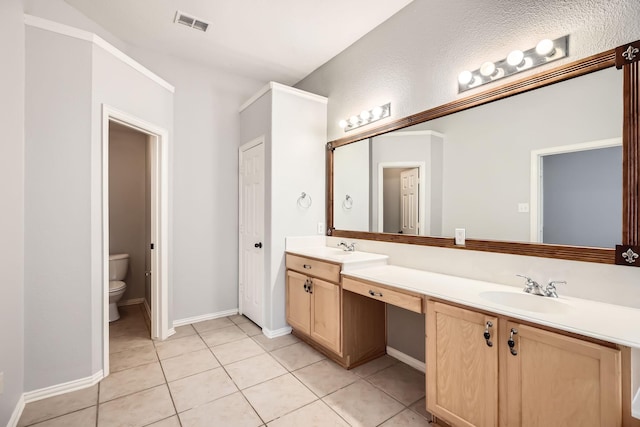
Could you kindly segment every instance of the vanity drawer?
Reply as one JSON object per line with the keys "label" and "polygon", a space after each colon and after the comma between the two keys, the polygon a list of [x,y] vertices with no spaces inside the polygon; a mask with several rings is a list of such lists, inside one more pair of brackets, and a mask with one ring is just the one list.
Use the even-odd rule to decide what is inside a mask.
{"label": "vanity drawer", "polygon": [[355,280],[347,277],[343,277],[342,288],[346,290],[359,294],[418,313],[424,313],[423,306],[423,300],[422,296],[415,294],[396,290],[366,282]]}
{"label": "vanity drawer", "polygon": [[295,270],[302,273],[337,283],[340,281],[340,272],[341,268],[340,265],[326,262],[315,259],[290,254],[286,254],[286,266],[288,269]]}

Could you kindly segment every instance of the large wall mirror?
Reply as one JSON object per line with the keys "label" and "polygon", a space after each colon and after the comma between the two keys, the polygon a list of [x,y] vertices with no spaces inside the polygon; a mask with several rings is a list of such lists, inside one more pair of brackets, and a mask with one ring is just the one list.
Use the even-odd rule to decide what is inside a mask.
{"label": "large wall mirror", "polygon": [[467,241],[463,248],[609,263],[615,263],[615,244],[637,244],[638,176],[638,133],[637,126],[638,80],[637,63],[620,63],[625,72],[615,68],[616,49],[454,102],[328,144],[328,231],[335,236],[454,247],[455,229],[464,229]]}

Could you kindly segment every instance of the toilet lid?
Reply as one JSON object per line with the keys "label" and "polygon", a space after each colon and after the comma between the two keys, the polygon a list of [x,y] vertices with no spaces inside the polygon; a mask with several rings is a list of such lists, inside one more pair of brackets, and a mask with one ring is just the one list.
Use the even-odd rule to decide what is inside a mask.
{"label": "toilet lid", "polygon": [[109,284],[109,292],[116,292],[121,290],[125,288],[126,287],[126,283],[122,281],[110,281]]}

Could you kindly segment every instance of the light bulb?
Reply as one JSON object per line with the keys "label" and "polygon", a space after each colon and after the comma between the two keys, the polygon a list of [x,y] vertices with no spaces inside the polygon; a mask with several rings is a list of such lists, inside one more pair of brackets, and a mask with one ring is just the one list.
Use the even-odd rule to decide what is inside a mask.
{"label": "light bulb", "polygon": [[555,49],[553,41],[549,39],[542,39],[536,46],[536,53],[541,56],[546,57],[551,56],[555,53]]}
{"label": "light bulb", "polygon": [[354,115],[349,118],[349,123],[353,126],[357,125],[359,122],[360,121],[358,117]]}
{"label": "light bulb", "polygon": [[348,123],[347,121],[343,119],[344,120],[340,120],[338,124],[340,128],[344,129],[345,128],[347,127]]}
{"label": "light bulb", "polygon": [[513,50],[515,51],[510,52],[508,56],[507,57],[507,63],[512,66],[517,67],[515,66],[520,66],[523,62],[524,58],[524,54],[522,51],[518,50]]}
{"label": "light bulb", "polygon": [[368,121],[371,117],[371,113],[368,111],[367,110],[363,110],[360,114],[360,118],[364,121]]}
{"label": "light bulb", "polygon": [[492,76],[495,72],[496,71],[496,67],[494,63],[489,61],[487,61],[482,64],[480,68],[480,74],[486,77]]}
{"label": "light bulb", "polygon": [[460,73],[458,77],[458,80],[461,85],[466,85],[470,83],[473,77],[472,73],[470,71],[466,70]]}
{"label": "light bulb", "polygon": [[374,119],[377,119],[381,117],[383,112],[383,108],[380,106],[375,106],[371,111],[371,113]]}

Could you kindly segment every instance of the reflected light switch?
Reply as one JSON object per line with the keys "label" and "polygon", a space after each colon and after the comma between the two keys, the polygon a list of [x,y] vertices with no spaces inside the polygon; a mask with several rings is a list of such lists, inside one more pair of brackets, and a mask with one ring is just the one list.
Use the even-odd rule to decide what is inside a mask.
{"label": "reflected light switch", "polygon": [[456,228],[455,231],[455,244],[458,245],[465,245],[465,229],[463,228]]}

